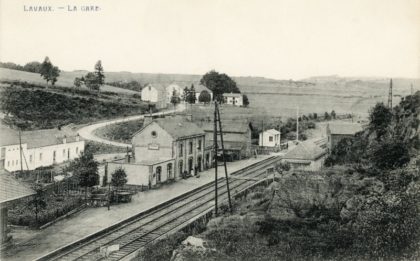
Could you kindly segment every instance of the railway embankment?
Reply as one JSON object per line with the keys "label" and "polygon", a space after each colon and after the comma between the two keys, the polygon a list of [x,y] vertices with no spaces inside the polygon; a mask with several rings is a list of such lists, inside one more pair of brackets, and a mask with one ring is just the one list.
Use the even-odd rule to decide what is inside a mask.
{"label": "railway embankment", "polygon": [[[376,226],[376,221],[383,224],[390,219],[405,218],[406,222],[415,223],[414,213],[408,213],[409,203],[401,205],[399,194],[389,188],[387,184],[373,177],[369,177],[340,168],[323,171],[317,173],[291,172],[279,177],[267,186],[257,186],[234,200],[234,214],[227,212],[217,217],[212,218],[206,223],[197,223],[194,229],[174,235],[146,248],[136,260],[169,260],[174,261],[197,260],[306,260],[316,258],[316,260],[376,260],[375,255],[387,256],[391,253],[372,253],[372,244],[365,243],[372,238],[366,238],[367,231],[372,234],[374,228],[379,230],[375,232],[378,242],[384,240],[383,245],[391,243],[394,247],[392,254],[401,255],[395,249],[400,242],[387,242],[385,237],[392,236],[393,240],[410,240],[394,230],[403,228],[396,221],[393,226]],[[404,193],[413,193],[418,183],[412,182]],[[384,237],[380,237],[381,232]]]}

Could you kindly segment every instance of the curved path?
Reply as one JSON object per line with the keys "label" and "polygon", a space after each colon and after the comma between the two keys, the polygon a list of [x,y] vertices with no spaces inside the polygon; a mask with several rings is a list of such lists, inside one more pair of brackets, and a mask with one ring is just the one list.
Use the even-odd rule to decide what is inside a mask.
{"label": "curved path", "polygon": [[[102,127],[113,124],[141,119],[143,119],[145,114],[141,114],[143,115],[138,115],[130,116],[122,118],[110,120],[89,125],[82,128],[78,130],[78,134],[84,139],[115,146],[121,147],[125,148],[132,145],[130,144],[112,141],[99,137],[95,135],[95,130]],[[173,110],[168,110],[160,112],[155,113],[151,114],[155,116],[169,114],[179,111],[183,111],[185,108],[184,104],[179,104],[177,109]]]}

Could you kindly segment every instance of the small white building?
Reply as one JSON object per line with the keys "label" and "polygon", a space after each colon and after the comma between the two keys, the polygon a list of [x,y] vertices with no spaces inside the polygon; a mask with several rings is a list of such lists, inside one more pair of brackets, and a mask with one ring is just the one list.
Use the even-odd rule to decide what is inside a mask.
{"label": "small white building", "polygon": [[296,170],[315,171],[319,170],[323,167],[325,159],[327,155],[327,151],[326,147],[325,140],[322,140],[322,142],[316,141],[309,140],[300,142],[297,146],[292,149],[283,157],[282,161],[291,164],[291,169]]}
{"label": "small white building", "polygon": [[[1,159],[1,167],[11,172],[21,170],[33,170],[40,167],[50,166],[72,160],[80,156],[85,147],[85,142],[77,135],[56,129],[46,129],[48,130],[27,131],[21,133],[21,144],[20,146],[19,136],[16,132],[15,134],[6,133],[8,139],[0,141]],[[0,132],[1,137],[5,137]],[[3,132],[4,128],[0,131]]]}
{"label": "small white building", "polygon": [[243,98],[242,94],[238,93],[224,93],[223,95],[224,103],[230,105],[239,106],[243,106]]}
{"label": "small white building", "polygon": [[280,147],[280,136],[281,136],[280,132],[274,129],[269,129],[259,134],[259,146],[266,147]]}
{"label": "small white building", "polygon": [[166,106],[166,87],[160,84],[148,84],[142,89],[141,93],[141,97],[142,101],[144,101],[156,104],[157,109],[158,108],[165,108]]}

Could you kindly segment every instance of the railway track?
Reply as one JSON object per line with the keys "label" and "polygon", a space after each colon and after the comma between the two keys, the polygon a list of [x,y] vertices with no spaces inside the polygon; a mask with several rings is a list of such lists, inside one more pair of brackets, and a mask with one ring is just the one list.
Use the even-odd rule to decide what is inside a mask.
{"label": "railway track", "polygon": [[[103,257],[100,252],[100,247],[119,244],[119,251],[114,252],[109,255],[106,260],[120,260],[125,258],[131,254],[144,247],[151,242],[169,233],[177,230],[185,226],[198,217],[210,212],[214,207],[214,181],[202,186],[144,212],[138,214],[117,224],[86,237],[69,245],[62,247],[36,260],[101,260]],[[256,179],[263,179],[267,174],[266,170],[272,166],[278,159],[277,157],[271,157],[242,169],[231,174],[245,179],[229,179],[231,194],[234,195],[244,190],[257,182]],[[218,180],[218,188],[219,202],[221,203],[227,200],[226,180],[222,178]]]}

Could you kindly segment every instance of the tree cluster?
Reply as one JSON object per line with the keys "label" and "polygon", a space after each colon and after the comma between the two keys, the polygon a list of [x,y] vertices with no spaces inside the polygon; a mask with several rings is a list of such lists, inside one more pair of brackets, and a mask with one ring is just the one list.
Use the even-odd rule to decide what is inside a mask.
{"label": "tree cluster", "polygon": [[0,62],[0,68],[5,68],[15,70],[30,72],[35,73],[40,73],[41,67],[41,63],[37,61],[33,61],[28,63],[23,66],[13,63],[9,62],[3,63],[4,62]]}
{"label": "tree cluster", "polygon": [[107,84],[113,86],[125,89],[127,89],[140,92],[142,90],[143,86],[141,83],[135,80],[130,80],[132,81],[121,81],[107,82]]}
{"label": "tree cluster", "polygon": [[186,102],[191,104],[195,104],[196,100],[196,93],[195,88],[193,83],[190,88],[186,87],[184,89],[184,95],[183,95]]}
{"label": "tree cluster", "polygon": [[81,78],[77,77],[74,79],[74,86],[77,87],[81,87],[83,83],[87,88],[88,88],[92,90],[99,91],[101,86],[105,84],[105,77],[104,70],[100,59],[95,65],[95,71],[93,72],[88,72],[85,76],[79,77]]}
{"label": "tree cluster", "polygon": [[225,74],[221,74],[213,70],[203,75],[199,83],[205,86],[213,92],[213,100],[216,100],[221,103],[223,102],[223,93],[240,93],[240,91],[235,81]]}
{"label": "tree cluster", "polygon": [[39,72],[44,79],[45,79],[47,83],[47,85],[50,81],[53,86],[60,74],[60,71],[58,67],[53,65],[48,57],[46,57],[40,67]]}
{"label": "tree cluster", "polygon": [[[420,103],[415,103],[411,101],[416,100],[420,101],[420,92],[417,92],[415,96],[404,99],[393,109],[387,107],[382,103],[377,104],[371,109],[369,117],[370,121],[367,129],[357,134],[352,138],[347,138],[340,141],[326,160],[326,165],[354,164],[374,172],[385,170],[397,169],[406,165],[410,160],[410,155],[417,153],[419,148],[419,138],[418,133],[419,120],[417,116],[420,112]],[[410,100],[407,104],[406,100]]]}

